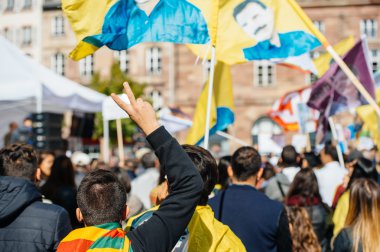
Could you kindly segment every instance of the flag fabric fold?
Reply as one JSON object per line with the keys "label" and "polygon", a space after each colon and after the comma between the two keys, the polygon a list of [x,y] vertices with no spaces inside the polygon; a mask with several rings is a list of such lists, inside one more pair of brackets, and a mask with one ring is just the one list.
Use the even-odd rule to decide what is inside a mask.
{"label": "flag fabric fold", "polygon": [[75,49],[71,52],[70,57],[77,60],[93,53],[99,48],[105,45],[114,50],[125,50],[137,44],[144,42],[168,42],[184,44],[205,44],[210,42],[207,25],[204,17],[200,9],[190,0],[152,0],[147,3],[140,4],[133,0],[106,0],[102,1],[86,0],[62,0],[62,8],[69,20],[79,42]]}
{"label": "flag fabric fold", "polygon": [[130,245],[130,241],[121,227],[121,223],[106,223],[100,225],[94,226],[90,226],[74,230],[71,232],[62,240],[57,249],[58,252],[84,252],[107,251],[111,252],[124,251],[128,252],[133,250]]}
{"label": "flag fabric fold", "polygon": [[[338,113],[352,109],[362,105],[367,104],[367,102],[343,71],[339,67],[335,62],[330,69],[312,86],[312,91],[308,102],[308,106],[317,110],[320,112],[317,135],[317,141],[322,142],[327,131],[328,127],[328,117],[332,116]],[[343,58],[344,61],[358,78],[368,92],[373,97],[375,97],[375,87],[372,74],[371,67],[369,66],[367,45],[365,40],[360,40]]]}
{"label": "flag fabric fold", "polygon": [[[272,107],[268,115],[278,124],[286,131],[299,131],[303,125],[300,125],[300,118],[303,111],[299,111],[305,107],[307,102],[309,99],[311,91],[311,87],[307,87],[294,91],[289,92],[277,100]],[[310,109],[307,112],[312,121],[317,122],[319,115],[318,111],[312,110],[314,109]]]}
{"label": "flag fabric fold", "polygon": [[[322,54],[318,57],[313,60],[315,66],[319,77],[323,76],[328,70],[332,64],[334,62],[330,53],[327,52]],[[336,52],[341,56],[345,55],[355,44],[355,41],[353,36],[349,36],[349,37],[343,40],[338,43],[333,47]]]}
{"label": "flag fabric fold", "polygon": [[[234,122],[234,115],[233,111],[234,109],[233,98],[232,81],[230,67],[224,63],[218,62],[215,67],[214,82],[210,116],[210,135],[214,134],[218,131],[223,131]],[[186,143],[191,144],[201,144],[204,139],[206,121],[208,90],[209,81],[207,81],[203,88],[202,92],[198,101],[193,118],[193,124],[188,133]]]}

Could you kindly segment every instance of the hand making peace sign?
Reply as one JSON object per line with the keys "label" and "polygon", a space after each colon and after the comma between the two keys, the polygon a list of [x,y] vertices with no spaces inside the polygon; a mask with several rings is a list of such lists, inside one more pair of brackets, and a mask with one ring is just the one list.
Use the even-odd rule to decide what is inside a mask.
{"label": "hand making peace sign", "polygon": [[134,95],[128,83],[126,82],[122,85],[124,86],[124,90],[130,102],[130,104],[125,103],[121,98],[112,92],[111,96],[121,109],[123,109],[138,126],[143,130],[146,135],[150,134],[158,128],[160,127],[156,117],[156,113],[150,103],[147,102],[140,98],[136,100]]}

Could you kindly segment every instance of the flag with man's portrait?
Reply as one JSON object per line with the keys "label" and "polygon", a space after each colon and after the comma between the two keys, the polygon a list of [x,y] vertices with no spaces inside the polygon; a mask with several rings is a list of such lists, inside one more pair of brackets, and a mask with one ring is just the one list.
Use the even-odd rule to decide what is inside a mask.
{"label": "flag with man's portrait", "polygon": [[[270,60],[276,63],[283,63],[297,67],[312,72],[316,73],[313,63],[308,54],[309,52],[327,42],[322,34],[316,29],[311,21],[294,0],[219,0],[219,11],[211,13],[212,10],[202,8],[202,2],[208,2],[205,0],[193,0],[202,10],[205,15],[209,27],[215,18],[211,19],[211,15],[217,15],[216,44],[216,57],[218,61],[224,62],[230,65],[241,63],[253,60]],[[190,49],[198,55],[210,58],[211,55],[208,49],[208,45],[190,45]]]}

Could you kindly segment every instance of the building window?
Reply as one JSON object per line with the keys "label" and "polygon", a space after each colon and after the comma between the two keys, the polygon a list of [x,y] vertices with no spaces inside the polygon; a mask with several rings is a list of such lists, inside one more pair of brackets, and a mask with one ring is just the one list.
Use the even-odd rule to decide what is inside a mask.
{"label": "building window", "polygon": [[361,20],[360,26],[361,32],[362,35],[366,35],[369,38],[376,38],[377,36],[377,21],[373,19],[363,19],[365,20]]}
{"label": "building window", "polygon": [[64,35],[64,21],[65,21],[63,16],[55,16],[52,20],[52,34],[55,36],[59,36]]}
{"label": "building window", "polygon": [[323,22],[321,21],[313,21],[314,26],[322,33],[325,33],[325,27]]}
{"label": "building window", "polygon": [[85,58],[81,60],[80,61],[80,72],[81,76],[85,77],[89,77],[93,75],[94,69],[93,71],[94,66],[93,55],[90,55]]}
{"label": "building window", "polygon": [[26,10],[31,9],[32,5],[32,0],[24,0],[24,2],[23,9]]}
{"label": "building window", "polygon": [[4,10],[8,11],[12,11],[14,8],[14,0],[5,0],[7,1],[6,5],[6,9]]}
{"label": "building window", "polygon": [[24,26],[24,28],[23,26],[21,30],[22,36],[22,45],[30,45],[32,42],[32,27],[30,26]]}
{"label": "building window", "polygon": [[255,77],[254,78],[254,82],[255,86],[260,87],[266,87],[273,86],[275,83],[275,65],[272,63],[268,61],[258,61],[254,62],[254,73]]}
{"label": "building window", "polygon": [[4,28],[3,33],[3,35],[7,40],[12,41],[12,31],[8,28]]}
{"label": "building window", "polygon": [[371,51],[370,57],[371,56],[372,67],[373,73],[374,73],[380,70],[380,54],[379,50],[375,50],[377,49],[373,50],[369,50]]}
{"label": "building window", "polygon": [[63,75],[61,76],[65,75],[65,58],[63,53],[56,53],[52,58],[52,66],[54,71],[58,74]]}
{"label": "building window", "polygon": [[150,92],[150,96],[152,101],[152,105],[155,111],[156,111],[160,110],[163,106],[163,98],[161,92],[157,90],[152,90],[154,91]]}
{"label": "building window", "polygon": [[204,82],[210,79],[209,78],[209,77],[211,69],[211,60],[205,60],[203,66],[203,70]]}
{"label": "building window", "polygon": [[161,53],[161,49],[157,47],[147,48],[146,58],[146,62],[147,72],[151,74],[160,74],[162,69],[162,62]]}
{"label": "building window", "polygon": [[128,68],[130,67],[129,62],[130,64],[129,52],[127,50],[123,50],[123,51],[116,52],[115,56],[119,62],[121,71],[125,73],[129,73],[130,69]]}

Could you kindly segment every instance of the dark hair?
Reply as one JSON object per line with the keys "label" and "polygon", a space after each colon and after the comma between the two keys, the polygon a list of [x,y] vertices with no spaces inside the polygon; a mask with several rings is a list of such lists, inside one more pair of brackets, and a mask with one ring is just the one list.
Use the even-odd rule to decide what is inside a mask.
{"label": "dark hair", "polygon": [[236,6],[234,9],[233,14],[233,15],[236,20],[237,15],[242,11],[243,11],[246,6],[251,3],[254,3],[258,4],[265,9],[268,7],[265,4],[258,0],[246,0],[244,1]]}
{"label": "dark hair", "polygon": [[13,144],[4,148],[0,150],[0,176],[10,176],[24,178],[29,180],[34,181],[36,172],[38,166],[37,161],[37,157],[36,153],[30,145],[25,144],[21,143],[16,143],[18,144]]}
{"label": "dark hair", "polygon": [[263,179],[268,180],[276,175],[275,167],[271,164],[268,162],[267,161],[264,165],[264,167],[262,177]]}
{"label": "dark hair", "polygon": [[216,182],[222,186],[222,189],[228,188],[229,178],[227,170],[227,169],[231,164],[231,160],[232,156],[228,155],[229,156],[224,156],[220,158],[218,166],[218,182]]}
{"label": "dark hair", "polygon": [[327,144],[325,145],[323,150],[324,150],[325,155],[327,155],[331,156],[331,157],[334,161],[338,161],[339,160],[338,158],[338,154],[335,146],[331,144]]}
{"label": "dark hair", "polygon": [[42,151],[38,152],[38,166],[40,166],[43,161],[46,157],[46,156],[50,155],[54,157],[55,156],[54,152],[48,151]]}
{"label": "dark hair", "polygon": [[291,145],[288,145],[284,147],[281,154],[281,166],[283,167],[298,166],[297,162],[298,156],[298,154],[295,148]]}
{"label": "dark hair", "polygon": [[65,186],[76,187],[75,182],[75,172],[71,161],[69,157],[64,156],[56,157],[52,166],[51,173],[46,183],[42,186],[41,191],[44,196],[49,199],[53,200],[59,187]]}
{"label": "dark hair", "polygon": [[322,201],[321,196],[319,190],[317,178],[313,170],[309,168],[305,168],[300,170],[296,175],[293,181],[290,186],[287,196],[287,199],[290,199],[291,197],[298,196],[300,199],[299,206],[308,206],[313,205],[314,200],[320,202]]}
{"label": "dark hair", "polygon": [[141,159],[141,163],[142,165],[145,169],[155,167],[155,163],[157,159],[156,154],[155,156],[154,152],[149,152],[145,154],[144,154]]}
{"label": "dark hair", "polygon": [[213,190],[216,184],[218,177],[218,172],[217,165],[215,160],[209,151],[201,147],[192,145],[182,145],[184,150],[190,158],[199,172],[202,178],[204,184],[200,199],[198,205],[206,205],[208,201],[208,197]]}
{"label": "dark hair", "polygon": [[303,158],[307,161],[308,165],[307,169],[308,168],[313,168],[318,167],[322,164],[320,159],[318,155],[317,155],[313,152],[307,152],[303,154]]}
{"label": "dark hair", "polygon": [[363,157],[361,157],[360,159],[359,157],[354,167],[354,168],[348,184],[347,186],[347,190],[349,190],[354,182],[358,179],[363,178],[371,179],[377,182],[378,178],[378,174],[376,168],[376,167],[372,162],[372,161],[367,159]]}
{"label": "dark hair", "polygon": [[261,165],[261,159],[260,155],[256,149],[252,147],[242,147],[236,150],[232,157],[232,159],[231,163],[234,174],[235,177],[240,181],[245,181],[250,177],[257,174],[260,169]]}
{"label": "dark hair", "polygon": [[131,180],[128,174],[128,172],[118,167],[116,167],[111,170],[116,176],[123,185],[125,187],[127,195],[131,190]]}
{"label": "dark hair", "polygon": [[78,189],[77,198],[78,206],[82,213],[85,223],[89,226],[98,225],[111,222],[120,222],[127,199],[125,187],[111,171],[108,171],[99,169],[89,172],[83,179]]}

